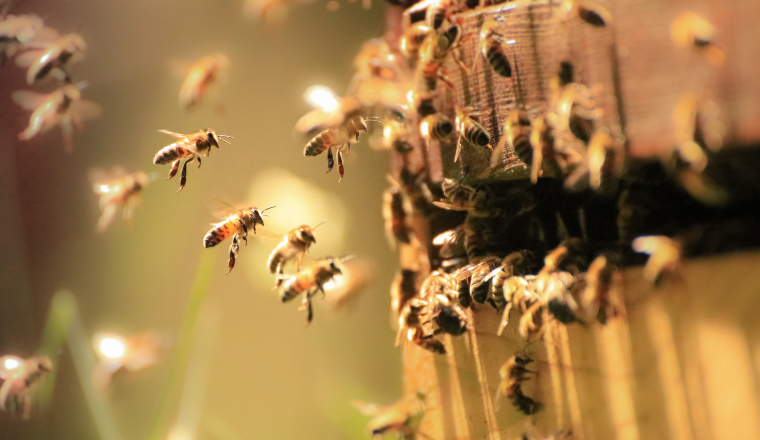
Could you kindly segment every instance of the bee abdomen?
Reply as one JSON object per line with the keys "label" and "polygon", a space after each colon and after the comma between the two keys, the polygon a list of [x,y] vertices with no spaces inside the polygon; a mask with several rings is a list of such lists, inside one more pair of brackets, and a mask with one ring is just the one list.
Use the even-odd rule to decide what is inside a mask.
{"label": "bee abdomen", "polygon": [[489,136],[484,130],[484,129],[477,125],[472,123],[467,123],[463,135],[466,140],[475,145],[483,147],[489,144],[490,140]]}
{"label": "bee abdomen", "polygon": [[510,78],[512,75],[512,70],[508,58],[498,45],[491,45],[486,52],[486,57],[489,63],[496,73],[504,77]]}
{"label": "bee abdomen", "polygon": [[273,252],[270,256],[267,265],[270,273],[274,273],[277,271],[277,267],[285,260],[283,251],[281,253],[279,245]]}
{"label": "bee abdomen", "polygon": [[304,150],[304,156],[314,156],[318,155],[322,153],[326,150],[333,144],[334,140],[333,133],[329,129],[323,131],[314,137],[306,146]]}
{"label": "bee abdomen", "polygon": [[442,140],[446,138],[450,135],[453,130],[453,124],[448,120],[444,119],[435,122],[432,127],[431,132],[433,139],[438,140]]}
{"label": "bee abdomen", "polygon": [[281,300],[283,303],[291,300],[300,294],[304,290],[296,276],[290,278],[285,281],[283,290],[281,294]]}
{"label": "bee abdomen", "polygon": [[213,247],[225,240],[225,239],[231,235],[230,229],[229,225],[226,223],[221,226],[211,229],[204,237],[203,243],[205,248]]}
{"label": "bee abdomen", "polygon": [[519,159],[527,165],[531,166],[533,159],[533,151],[530,142],[528,134],[518,134],[514,139],[512,144],[515,152]]}
{"label": "bee abdomen", "polygon": [[192,151],[180,146],[175,145],[171,145],[162,149],[158,152],[154,158],[154,164],[165,164],[170,163],[178,159],[193,155]]}

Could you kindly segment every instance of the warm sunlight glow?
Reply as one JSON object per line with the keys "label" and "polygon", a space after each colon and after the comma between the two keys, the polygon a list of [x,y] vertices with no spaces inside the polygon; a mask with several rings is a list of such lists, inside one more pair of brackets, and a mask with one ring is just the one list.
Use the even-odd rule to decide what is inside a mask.
{"label": "warm sunlight glow", "polygon": [[105,184],[101,184],[99,188],[101,193],[109,193],[110,191],[110,190],[109,186]]}
{"label": "warm sunlight glow", "polygon": [[99,350],[106,358],[111,359],[118,359],[123,357],[126,351],[126,346],[123,340],[113,337],[103,337],[98,345]]}
{"label": "warm sunlight glow", "polygon": [[307,89],[304,94],[304,100],[308,103],[316,108],[331,112],[337,110],[340,104],[339,102],[339,98],[332,89],[326,86],[316,85]]}
{"label": "warm sunlight glow", "polygon": [[17,359],[9,358],[8,358],[4,360],[4,365],[5,369],[9,370],[13,370],[19,368],[21,364]]}
{"label": "warm sunlight glow", "polygon": [[429,137],[430,135],[429,126],[429,122],[427,121],[423,121],[420,125],[420,131],[422,136],[425,137]]}

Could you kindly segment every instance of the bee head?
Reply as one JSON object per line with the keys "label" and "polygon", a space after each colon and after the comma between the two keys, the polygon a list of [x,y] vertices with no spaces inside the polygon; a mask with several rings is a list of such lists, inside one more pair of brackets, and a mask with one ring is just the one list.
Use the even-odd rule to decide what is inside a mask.
{"label": "bee head", "polygon": [[276,206],[271,206],[271,207],[261,210],[255,207],[251,207],[251,212],[254,218],[254,224],[259,224],[263,226],[264,224],[263,217],[268,215],[263,214],[263,211],[264,212],[275,207]]}
{"label": "bee head", "polygon": [[218,140],[215,133],[213,129],[209,128],[205,130],[206,132],[208,142],[213,146],[215,146],[219,148]]}
{"label": "bee head", "polygon": [[330,269],[332,273],[337,274],[341,274],[342,276],[342,271],[338,265],[337,265],[335,260],[331,258],[330,263]]}
{"label": "bee head", "polygon": [[297,236],[300,241],[308,243],[316,243],[316,239],[313,232],[313,228],[306,226],[302,226],[297,233]]}

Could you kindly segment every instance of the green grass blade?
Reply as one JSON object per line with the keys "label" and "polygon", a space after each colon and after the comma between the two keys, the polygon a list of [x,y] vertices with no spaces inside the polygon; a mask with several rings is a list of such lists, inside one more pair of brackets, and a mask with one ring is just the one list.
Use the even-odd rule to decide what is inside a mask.
{"label": "green grass blade", "polygon": [[56,377],[58,370],[58,364],[57,360],[67,337],[71,323],[76,314],[77,308],[75,300],[71,292],[64,290],[60,290],[54,294],[52,301],[49,314],[43,332],[42,339],[38,354],[47,356],[52,360],[55,367],[42,384],[39,391],[39,409],[43,414],[46,413],[51,401]]}
{"label": "green grass blade", "polygon": [[199,264],[189,300],[187,304],[176,347],[169,367],[168,376],[159,398],[159,406],[148,439],[153,440],[162,440],[166,438],[172,415],[176,402],[176,397],[182,384],[185,370],[192,348],[194,331],[200,310],[209,290],[214,264],[214,254],[210,252],[203,252]]}

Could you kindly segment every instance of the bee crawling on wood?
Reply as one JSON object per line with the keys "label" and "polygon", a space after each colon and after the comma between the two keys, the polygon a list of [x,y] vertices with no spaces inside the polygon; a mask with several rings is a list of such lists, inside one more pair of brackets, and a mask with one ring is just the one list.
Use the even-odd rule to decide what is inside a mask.
{"label": "bee crawling on wood", "polygon": [[379,438],[389,434],[394,434],[400,439],[414,439],[416,434],[421,434],[418,430],[425,413],[426,407],[426,393],[417,392],[414,396],[410,395],[405,397],[391,406],[385,407],[374,404],[354,401],[352,405],[356,407],[362,414],[374,417],[369,422],[367,426],[373,437]]}
{"label": "bee crawling on wood", "polygon": [[13,413],[22,413],[23,419],[27,420],[31,416],[32,396],[32,388],[53,370],[53,364],[48,356],[38,356],[25,359],[10,355],[0,356],[0,377],[3,381],[0,391],[0,409]]}
{"label": "bee crawling on wood", "polygon": [[145,173],[139,172],[128,174],[120,167],[114,167],[110,172],[95,168],[90,171],[90,179],[96,194],[100,195],[100,208],[102,212],[97,225],[97,232],[104,232],[111,223],[118,208],[122,208],[125,221],[130,222],[135,208],[139,202],[141,190],[147,185],[149,179]]}
{"label": "bee crawling on wood", "polygon": [[178,141],[161,149],[155,156],[153,162],[155,164],[164,164],[171,163],[172,167],[169,176],[166,180],[173,178],[177,173],[181,160],[187,158],[182,169],[179,192],[184,188],[186,181],[186,171],[188,163],[197,160],[200,168],[202,156],[209,156],[212,146],[219,148],[218,139],[230,144],[225,138],[232,138],[232,136],[216,134],[212,128],[208,129],[185,135],[165,130],[158,131],[179,138]]}
{"label": "bee crawling on wood", "polygon": [[56,125],[60,125],[63,133],[65,151],[70,154],[73,150],[73,131],[75,127],[81,130],[84,121],[99,116],[102,111],[100,106],[90,101],[82,100],[81,91],[87,86],[87,82],[81,82],[74,85],[66,85],[49,94],[43,94],[25,90],[13,92],[12,99],[21,107],[32,112],[28,127],[18,135],[20,140],[28,140],[39,134],[47,131]]}
{"label": "bee crawling on wood", "polygon": [[537,374],[527,369],[527,365],[533,361],[529,356],[521,354],[515,354],[503,364],[499,371],[501,381],[494,400],[497,407],[502,396],[506,396],[510,401],[514,407],[526,415],[534,414],[541,408],[541,404],[523,393],[522,384],[528,380],[528,374]]}
{"label": "bee crawling on wood", "polygon": [[289,232],[271,253],[268,260],[267,265],[270,273],[277,274],[276,288],[281,285],[284,265],[291,260],[295,260],[296,266],[296,271],[300,271],[301,263],[303,257],[308,250],[312,243],[316,243],[316,238],[314,234],[314,230],[326,222],[322,222],[313,228],[307,225],[303,225]]}
{"label": "bee crawling on wood", "polygon": [[232,235],[233,239],[230,247],[229,266],[228,273],[233,269],[239,249],[239,239],[245,240],[246,245],[249,229],[253,229],[253,233],[256,234],[256,224],[264,226],[263,212],[276,207],[272,206],[263,210],[253,207],[242,209],[235,209],[236,212],[223,221],[214,225],[212,229],[204,236],[203,243],[205,248],[213,247],[220,243]]}
{"label": "bee crawling on wood", "polygon": [[681,267],[681,262],[682,244],[678,241],[665,236],[644,236],[633,239],[632,246],[634,251],[649,254],[650,256],[644,268],[644,278],[655,285],[660,285],[664,276],[668,276],[675,280],[682,280]]}
{"label": "bee crawling on wood", "polygon": [[603,325],[610,319],[626,315],[622,304],[620,291],[622,280],[620,279],[621,275],[614,263],[604,256],[598,256],[591,264],[586,275],[586,286],[581,296],[580,309],[586,322],[595,319]]}
{"label": "bee crawling on wood", "polygon": [[325,284],[329,281],[333,280],[336,275],[343,275],[341,264],[354,256],[348,256],[338,259],[329,257],[316,262],[292,276],[279,276],[285,278],[280,298],[283,303],[291,300],[302,293],[304,293],[301,309],[307,309],[307,323],[311,322],[313,318],[313,310],[311,301],[311,297],[320,291],[325,296]]}
{"label": "bee crawling on wood", "polygon": [[50,77],[54,77],[67,83],[71,82],[69,71],[71,66],[83,60],[88,46],[79,34],[72,33],[45,44],[45,47],[25,52],[16,58],[16,64],[20,67],[28,67],[27,76],[27,83],[31,85],[44,80]]}

